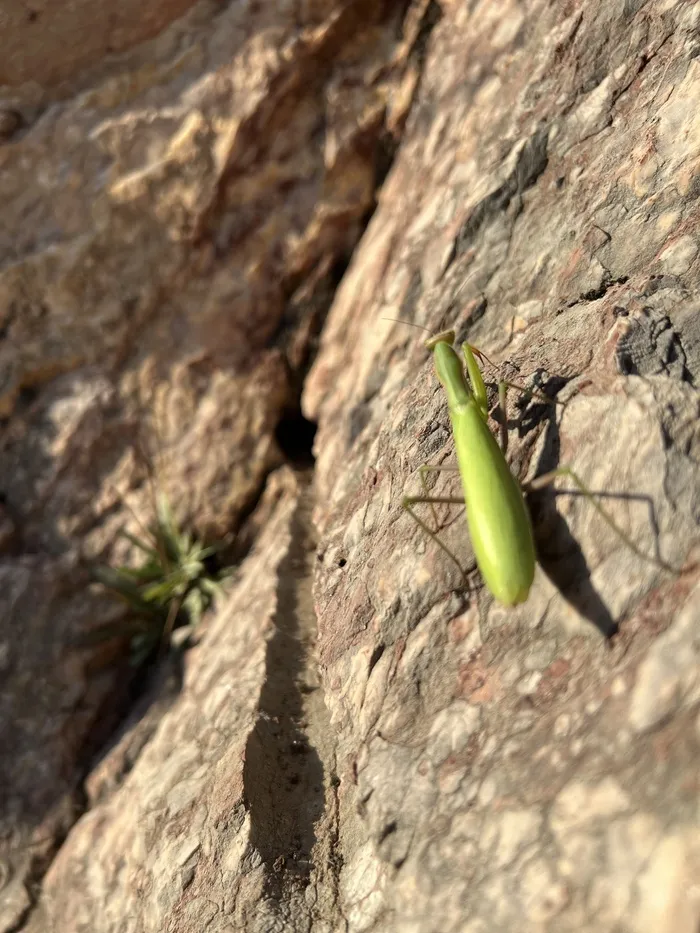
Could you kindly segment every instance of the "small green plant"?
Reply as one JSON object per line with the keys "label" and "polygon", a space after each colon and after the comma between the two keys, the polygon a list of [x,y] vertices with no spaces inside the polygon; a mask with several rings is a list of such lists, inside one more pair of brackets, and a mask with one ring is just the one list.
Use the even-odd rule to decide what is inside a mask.
{"label": "small green plant", "polygon": [[121,534],[143,554],[143,561],[138,567],[122,566],[115,568],[103,565],[92,568],[95,579],[127,603],[131,611],[129,618],[109,629],[123,633],[125,629],[131,632],[131,664],[136,667],[143,665],[160,648],[167,644],[174,628],[187,625],[194,629],[220,592],[225,572],[211,573],[206,560],[219,550],[218,546],[205,547],[190,535],[181,531],[173,514],[166,496],[160,493],[155,496],[155,519],[144,532],[144,540],[122,529]]}

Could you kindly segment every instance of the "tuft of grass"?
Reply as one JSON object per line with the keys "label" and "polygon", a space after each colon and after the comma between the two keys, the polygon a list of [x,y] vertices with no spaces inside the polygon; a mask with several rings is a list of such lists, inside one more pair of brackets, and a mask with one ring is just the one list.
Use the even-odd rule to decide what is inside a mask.
{"label": "tuft of grass", "polygon": [[129,618],[101,630],[103,639],[130,631],[130,662],[135,667],[142,666],[167,645],[174,629],[186,625],[194,629],[220,593],[226,572],[211,573],[206,561],[221,549],[221,545],[207,547],[179,528],[166,496],[160,493],[155,495],[155,519],[144,531],[144,539],[123,530],[119,533],[141,552],[143,559],[139,565],[113,567],[101,565],[92,568],[95,579],[127,604],[130,610]]}

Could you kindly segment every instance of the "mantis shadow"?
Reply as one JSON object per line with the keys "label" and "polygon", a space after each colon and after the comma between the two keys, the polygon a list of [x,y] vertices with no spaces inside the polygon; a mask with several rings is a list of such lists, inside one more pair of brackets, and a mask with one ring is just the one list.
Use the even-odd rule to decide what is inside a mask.
{"label": "mantis shadow", "polygon": [[559,492],[550,488],[528,494],[527,499],[533,521],[537,558],[542,570],[572,606],[587,619],[608,639],[618,633],[618,624],[593,586],[587,561],[577,541],[570,531],[567,522],[557,511],[554,502]]}
{"label": "mantis shadow", "polygon": [[[548,485],[540,489],[530,491],[523,485],[532,523],[538,563],[546,575],[569,603],[608,639],[618,632],[618,626],[607,607],[592,585],[590,570],[581,548],[565,520],[556,509],[556,497],[564,492]],[[552,399],[552,403],[542,402],[526,393],[519,399],[517,417],[510,419],[499,409],[495,418],[509,430],[515,429],[521,439],[546,420],[544,447],[538,464],[537,477],[559,467],[561,443],[554,399],[568,381],[564,377],[553,376],[543,382],[541,373],[536,373],[533,380],[535,389]]]}
{"label": "mantis shadow", "polygon": [[[567,522],[556,509],[556,497],[562,495],[590,496],[578,489],[555,489],[551,484],[536,490],[525,490],[532,520],[538,560],[544,572],[571,605],[586,618],[608,639],[618,633],[619,625],[592,584],[590,568],[581,548],[576,539],[571,533]],[[560,467],[560,435],[556,415],[549,414],[544,445],[537,471],[538,476]],[[646,502],[655,539],[658,540],[658,526],[652,500],[646,495],[591,490],[591,495],[598,499],[621,499]]]}
{"label": "mantis shadow", "polygon": [[[587,619],[608,639],[617,633],[618,625],[600,596],[592,585],[590,569],[582,550],[576,539],[571,533],[567,522],[556,509],[556,498],[560,492],[550,485],[538,490],[527,493],[526,497],[532,520],[538,561],[545,574],[574,608]],[[537,476],[559,466],[561,442],[555,411],[547,415],[548,420],[543,451],[538,465]]]}

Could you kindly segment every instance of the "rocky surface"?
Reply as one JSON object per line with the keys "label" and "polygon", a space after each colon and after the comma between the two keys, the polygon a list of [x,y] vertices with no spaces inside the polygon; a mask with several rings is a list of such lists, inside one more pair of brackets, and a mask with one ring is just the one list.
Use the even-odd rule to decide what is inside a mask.
{"label": "rocky surface", "polygon": [[[3,752],[1,929],[31,931],[355,931],[695,933],[700,922],[700,647],[700,492],[700,303],[698,6],[691,2],[490,3],[199,5],[153,39],[67,79],[60,93],[26,84],[3,89],[5,140],[0,146],[0,240],[2,587]],[[541,567],[527,603],[507,611],[495,605],[474,575],[466,589],[456,568],[400,508],[421,463],[454,463],[446,407],[420,332],[384,318],[455,331],[487,353],[486,373],[557,395],[557,407],[509,396],[509,459],[522,482],[559,465],[571,465],[645,554],[660,556],[672,571],[631,552],[584,498],[545,490],[530,499]],[[118,648],[76,649],[75,641],[115,609],[86,585],[86,560],[120,557],[115,531],[149,506],[148,458],[185,522],[207,537],[232,535],[268,485],[251,524],[260,531],[226,598],[177,672],[152,686],[156,700],[144,717],[135,715],[89,775],[88,755],[125,707]],[[300,388],[330,298],[369,213],[400,134],[401,142],[370,221],[337,290],[301,400],[305,417],[318,422],[314,478],[281,469],[280,424],[296,417]],[[473,568],[463,516],[444,509],[442,538]],[[455,475],[430,478],[440,495],[456,490]]]}
{"label": "rocky surface", "polygon": [[[343,867],[339,892],[349,930],[454,931],[695,931],[700,921],[698,779],[698,552],[699,488],[698,197],[700,71],[695,56],[699,9],[693,4],[492,4],[448,9],[435,31],[422,88],[379,206],[334,304],[304,397],[305,412],[320,422],[316,443],[321,563],[315,584],[320,660],[338,746]],[[658,553],[680,572],[668,573],[632,554],[581,497],[539,495],[531,502],[542,569],[524,606],[504,611],[474,582],[471,592],[460,591],[457,568],[401,511],[402,494],[420,490],[416,469],[423,463],[455,463],[446,406],[419,331],[382,319],[399,318],[437,331],[449,326],[478,346],[508,378],[558,394],[565,406],[519,405],[511,392],[510,462],[522,479],[568,463],[592,489],[606,490],[605,506],[647,554]],[[454,509],[443,514],[443,540],[470,564],[464,518]],[[440,495],[456,491],[456,477],[448,472],[433,479]]]}
{"label": "rocky surface", "polygon": [[181,691],[143,747],[135,766],[119,783],[118,789],[83,816],[45,878],[43,896],[25,929],[86,931],[98,928],[142,931],[224,929],[308,929],[312,919],[333,930],[338,916],[333,877],[327,869],[335,819],[332,744],[315,672],[310,665],[314,621],[308,564],[313,558],[307,488],[290,473],[281,473],[268,488],[269,518],[234,590],[198,646],[190,652]]}
{"label": "rocky surface", "polygon": [[[0,92],[4,131],[0,145],[0,489],[1,659],[3,678],[0,748],[7,749],[0,764],[0,856],[3,886],[0,930],[14,929],[38,896],[36,886],[57,846],[87,802],[83,783],[92,755],[114,728],[129,701],[124,643],[89,647],[94,630],[124,613],[110,598],[90,587],[89,563],[130,560],[120,528],[139,534],[153,515],[153,485],[167,494],[181,524],[208,540],[229,540],[254,506],[270,473],[284,460],[276,438],[286,420],[297,423],[301,380],[339,274],[354,248],[415,87],[414,47],[422,18],[403,27],[401,9],[357,3],[321,5],[200,4],[149,42],[121,42],[113,55],[71,75],[54,56],[63,83],[7,83]],[[143,5],[131,37],[142,39],[167,12],[159,3]],[[48,11],[34,23],[45,43],[67,41],[48,27],[60,11]],[[80,10],[71,8],[60,22],[67,31]],[[19,82],[27,75],[9,70],[2,80]]]}
{"label": "rocky surface", "polygon": [[0,15],[0,29],[5,40],[0,72],[0,85],[11,87],[33,83],[39,95],[58,96],[71,93],[71,80],[83,75],[91,66],[100,67],[107,56],[123,52],[154,36],[193,5],[193,0],[152,0],[147,4],[132,0],[116,4],[89,0],[73,0],[68,4],[55,5],[48,0],[32,0],[31,4],[16,0],[5,0]]}

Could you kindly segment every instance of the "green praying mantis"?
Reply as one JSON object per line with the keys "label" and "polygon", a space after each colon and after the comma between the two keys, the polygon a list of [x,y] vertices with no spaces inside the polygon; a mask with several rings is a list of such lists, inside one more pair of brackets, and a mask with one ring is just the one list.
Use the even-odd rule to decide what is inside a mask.
{"label": "green praying mantis", "polygon": [[598,502],[582,480],[568,467],[560,467],[538,477],[523,487],[512,474],[505,457],[507,434],[505,423],[505,400],[508,383],[499,383],[499,402],[502,415],[501,447],[488,426],[488,402],[486,386],[477,359],[486,358],[479,350],[467,343],[463,344],[466,372],[454,345],[456,332],[448,330],[430,337],[425,346],[433,353],[436,372],[446,394],[463,490],[463,498],[429,496],[425,479],[426,472],[451,468],[423,466],[419,471],[425,495],[404,497],[403,506],[420,526],[465,573],[459,560],[416,513],[413,506],[418,503],[429,503],[435,519],[434,503],[465,504],[467,521],[477,566],[488,589],[497,601],[506,606],[514,606],[527,600],[533,582],[537,558],[532,525],[524,497],[524,489],[531,491],[543,488],[558,477],[567,477],[590,502],[601,517],[638,557],[673,572],[668,564],[641,551]]}

